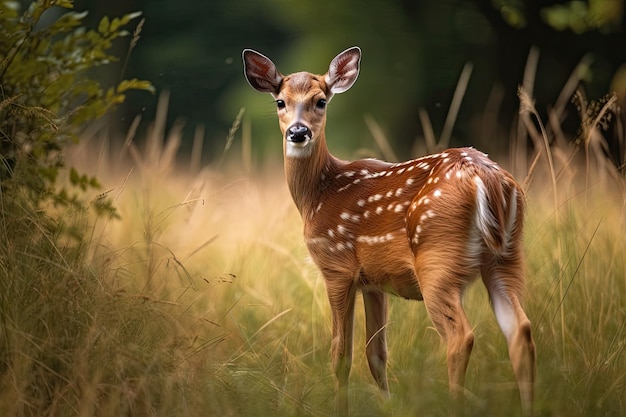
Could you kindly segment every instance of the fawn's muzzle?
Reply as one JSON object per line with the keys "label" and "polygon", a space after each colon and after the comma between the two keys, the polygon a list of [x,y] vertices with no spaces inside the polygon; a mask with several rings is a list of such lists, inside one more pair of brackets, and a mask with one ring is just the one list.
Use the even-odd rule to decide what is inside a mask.
{"label": "fawn's muzzle", "polygon": [[312,136],[311,131],[308,127],[302,124],[298,123],[288,128],[286,134],[286,139],[291,142],[300,143],[311,139]]}

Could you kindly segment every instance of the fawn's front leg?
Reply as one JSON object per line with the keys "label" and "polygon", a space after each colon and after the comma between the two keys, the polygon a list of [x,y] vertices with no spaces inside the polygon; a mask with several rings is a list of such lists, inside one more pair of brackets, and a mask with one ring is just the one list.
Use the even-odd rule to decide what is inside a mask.
{"label": "fawn's front leg", "polygon": [[332,331],[331,352],[333,368],[337,379],[336,392],[336,411],[338,416],[349,416],[349,402],[348,398],[349,388],[349,375],[351,369],[353,346],[354,307],[355,301],[356,287],[351,278],[347,280],[334,277],[330,278],[326,276],[327,291],[332,313]]}
{"label": "fawn's front leg", "polygon": [[366,318],[366,355],[371,373],[380,388],[388,395],[389,390],[386,372],[387,353],[386,336],[387,312],[387,295],[381,291],[371,290],[363,290],[363,296]]}

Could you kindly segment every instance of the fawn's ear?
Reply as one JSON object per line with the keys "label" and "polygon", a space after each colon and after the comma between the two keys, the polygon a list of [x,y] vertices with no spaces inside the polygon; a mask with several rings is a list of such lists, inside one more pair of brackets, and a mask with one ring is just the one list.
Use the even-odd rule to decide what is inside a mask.
{"label": "fawn's ear", "polygon": [[352,47],[342,52],[335,57],[330,64],[329,70],[325,76],[325,80],[332,94],[341,93],[348,90],[354,83],[358,77],[361,55],[361,51],[359,47]]}
{"label": "fawn's ear", "polygon": [[278,93],[283,77],[281,73],[277,69],[274,63],[267,57],[251,49],[245,49],[242,54],[244,66],[244,73],[249,84],[258,91],[270,93],[274,95]]}

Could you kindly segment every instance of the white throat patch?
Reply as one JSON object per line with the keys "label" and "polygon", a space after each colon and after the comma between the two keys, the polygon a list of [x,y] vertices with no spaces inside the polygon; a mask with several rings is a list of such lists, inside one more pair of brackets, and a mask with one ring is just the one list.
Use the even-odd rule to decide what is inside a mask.
{"label": "white throat patch", "polygon": [[312,139],[308,139],[303,142],[294,142],[285,140],[285,157],[300,158],[308,157],[311,155],[313,147]]}

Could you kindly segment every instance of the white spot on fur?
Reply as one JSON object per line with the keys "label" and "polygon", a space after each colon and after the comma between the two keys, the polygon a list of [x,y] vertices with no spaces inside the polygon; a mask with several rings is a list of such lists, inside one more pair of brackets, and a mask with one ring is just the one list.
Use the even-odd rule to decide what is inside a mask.
{"label": "white spot on fur", "polygon": [[342,192],[349,188],[352,184],[347,184],[347,185],[342,187],[337,190],[338,193]]}
{"label": "white spot on fur", "polygon": [[356,238],[357,242],[361,243],[365,243],[369,245],[372,245],[384,243],[388,241],[393,240],[394,236],[390,233],[385,234],[387,235],[373,236],[369,236],[365,235],[359,236]]}
{"label": "white spot on fur", "polygon": [[439,189],[437,189],[433,192],[433,196],[436,197],[441,197],[442,193]]}

